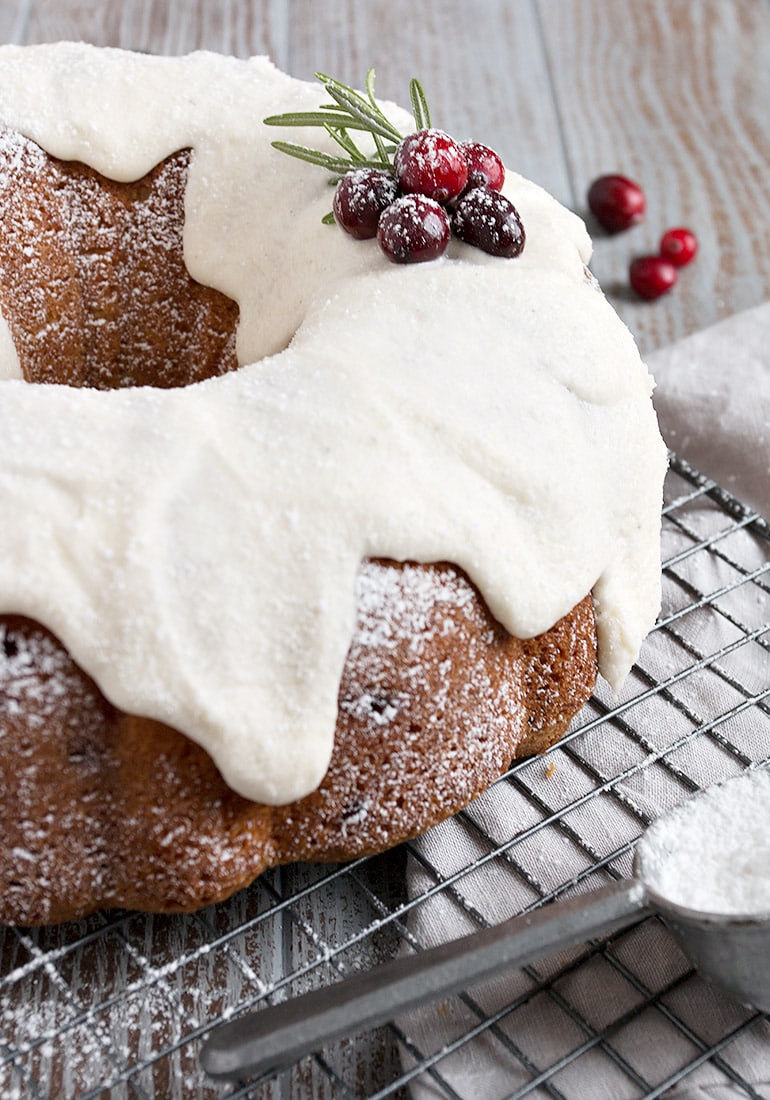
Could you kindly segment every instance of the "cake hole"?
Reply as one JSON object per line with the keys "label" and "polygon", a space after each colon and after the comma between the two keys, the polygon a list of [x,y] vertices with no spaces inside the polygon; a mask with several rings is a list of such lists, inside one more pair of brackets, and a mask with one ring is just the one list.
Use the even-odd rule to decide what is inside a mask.
{"label": "cake hole", "polygon": [[19,647],[17,641],[11,633],[6,631],[4,635],[2,644],[5,657],[10,659],[16,657],[19,651]]}
{"label": "cake hole", "polygon": [[341,819],[344,821],[348,820],[360,814],[364,808],[364,804],[360,799],[343,806],[341,813]]}
{"label": "cake hole", "polygon": [[391,717],[395,714],[398,708],[396,700],[388,697],[369,694],[366,698],[367,703],[367,707],[370,713],[378,717],[386,716]]}

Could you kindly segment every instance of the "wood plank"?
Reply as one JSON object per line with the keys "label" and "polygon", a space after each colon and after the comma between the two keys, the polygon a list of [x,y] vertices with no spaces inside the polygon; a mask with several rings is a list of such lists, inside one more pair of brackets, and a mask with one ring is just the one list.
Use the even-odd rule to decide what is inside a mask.
{"label": "wood plank", "polygon": [[[593,270],[646,351],[770,297],[770,258],[767,211],[770,207],[770,73],[767,5],[745,0],[725,4],[717,0],[654,0],[636,5],[609,4],[602,0],[539,0],[539,10],[550,60],[571,175],[581,207],[590,181],[600,174],[617,171],[635,178],[647,192],[648,208],[644,223],[611,239],[596,232]],[[633,256],[655,250],[664,229],[682,224],[692,227],[702,246],[696,264],[681,273],[679,284],[669,296],[652,304],[642,303],[627,290],[627,264]]]}
{"label": "wood plank", "polygon": [[31,6],[33,0],[1,0],[0,5],[0,42],[9,43],[23,43]]}
{"label": "wood plank", "polygon": [[[314,968],[292,983],[292,996],[332,983],[358,970],[370,970],[398,953],[399,937],[392,924],[379,928],[383,915],[404,900],[405,887],[404,852],[400,850],[379,857],[350,874],[345,874],[326,884],[327,869],[312,865],[295,865],[281,869],[286,896],[303,895],[291,907],[285,927],[286,971],[297,972],[309,966]],[[353,1043],[348,1038],[325,1045],[322,1062],[306,1058],[287,1079],[287,1095],[296,1100],[311,1096],[316,1100],[335,1100],[339,1093],[336,1080],[344,1082],[356,1096],[369,1096],[399,1076],[401,1069],[394,1031],[388,1025],[358,1035]]]}
{"label": "wood plank", "polygon": [[288,37],[287,7],[284,0],[218,0],[217,4],[202,0],[127,0],[123,3],[108,3],[103,0],[34,0],[25,37],[27,43],[47,42],[61,40],[83,40],[98,44],[175,55],[198,49],[205,49],[238,56],[269,53],[281,66],[286,64]]}
{"label": "wood plank", "polygon": [[369,67],[376,68],[378,96],[409,105],[408,82],[416,75],[425,87],[435,123],[460,138],[484,141],[496,148],[511,168],[528,176],[567,202],[571,196],[539,27],[531,4],[489,0],[482,4],[470,4],[463,0],[446,0],[439,4],[416,4],[409,0],[392,0],[388,4],[347,1],[332,4],[309,0],[291,0],[290,73],[308,80],[320,69],[360,88]]}

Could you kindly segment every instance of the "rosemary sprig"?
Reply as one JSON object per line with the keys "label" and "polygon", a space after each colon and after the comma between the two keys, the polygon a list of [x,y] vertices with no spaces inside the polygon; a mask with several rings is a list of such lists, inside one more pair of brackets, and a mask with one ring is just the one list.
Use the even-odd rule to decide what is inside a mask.
{"label": "rosemary sprig", "polygon": [[[317,111],[303,111],[270,116],[264,119],[265,125],[287,127],[315,127],[323,129],[348,156],[336,156],[290,142],[276,141],[272,143],[273,147],[287,154],[325,168],[339,177],[354,168],[371,168],[392,170],[395,149],[404,136],[387,117],[379,106],[374,93],[375,72],[371,68],[366,75],[366,96],[324,73],[315,74],[333,102],[321,104]],[[419,81],[413,79],[410,84],[410,94],[417,130],[430,126],[430,114],[425,94]],[[365,156],[348,131],[356,131],[371,134],[376,152],[373,156]]]}

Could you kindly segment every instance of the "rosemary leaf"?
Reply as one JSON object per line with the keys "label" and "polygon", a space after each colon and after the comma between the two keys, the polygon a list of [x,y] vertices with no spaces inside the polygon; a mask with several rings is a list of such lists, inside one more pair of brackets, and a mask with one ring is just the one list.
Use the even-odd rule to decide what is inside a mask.
{"label": "rosemary leaf", "polygon": [[366,159],[364,155],[347,133],[346,128],[339,128],[327,123],[325,128],[331,138],[335,141],[349,154],[352,161],[356,162],[360,162]]}
{"label": "rosemary leaf", "polygon": [[[352,166],[350,160],[328,154],[302,146],[286,142],[276,141],[271,143],[273,147],[280,151],[296,158],[325,168],[330,171],[343,175],[350,171]],[[382,164],[374,160],[363,160],[355,165],[358,167],[382,168]]]}
{"label": "rosemary leaf", "polygon": [[[374,68],[370,68],[367,73],[366,78],[366,88],[368,97],[372,108],[385,118],[376,100],[375,93],[375,72]],[[379,155],[385,165],[390,165],[390,158],[388,154],[388,147],[384,143],[380,135],[373,134],[374,141]]]}
{"label": "rosemary leaf", "polygon": [[410,97],[415,121],[416,129],[419,130],[430,128],[431,124],[430,112],[424,91],[419,81],[413,78],[410,82]]}
{"label": "rosemary leaf", "polygon": [[[388,126],[393,126],[383,112],[376,99],[374,93],[374,87],[375,71],[372,67],[367,73],[366,82],[367,94],[372,108],[377,114],[380,119]],[[400,140],[402,135],[398,134],[397,140]]]}
{"label": "rosemary leaf", "polygon": [[272,126],[301,127],[319,127],[324,128],[329,125],[341,125],[348,129],[354,129],[371,133],[369,125],[336,108],[334,112],[322,113],[312,112],[292,113],[284,115],[269,116],[263,120],[264,124]]}
{"label": "rosemary leaf", "polygon": [[335,220],[333,212],[329,211],[321,220],[323,225],[331,225],[335,224]]}
{"label": "rosemary leaf", "polygon": [[366,78],[366,89],[370,104],[375,110],[379,110],[379,106],[376,100],[374,92],[375,78],[375,72],[374,68],[370,68],[367,73]]}
{"label": "rosemary leaf", "polygon": [[341,90],[336,92],[331,92],[342,105],[346,106],[353,118],[358,120],[364,125],[360,128],[366,128],[373,134],[378,134],[391,140],[399,141],[401,136],[390,123],[383,122],[378,114],[372,110],[364,100],[358,100],[354,97],[349,99],[347,92]]}
{"label": "rosemary leaf", "polygon": [[292,143],[277,141],[271,143],[273,147],[286,154],[294,157],[326,168],[331,171],[343,174],[351,168],[348,160]]}
{"label": "rosemary leaf", "polygon": [[390,159],[388,155],[387,150],[380,136],[376,134],[372,134],[379,157],[385,167],[390,167]]}
{"label": "rosemary leaf", "polygon": [[400,141],[401,135],[385,117],[378,108],[373,108],[370,103],[354,90],[323,74],[317,73],[316,75],[332,98],[343,107],[348,110],[353,117],[367,123],[370,131],[391,140]]}

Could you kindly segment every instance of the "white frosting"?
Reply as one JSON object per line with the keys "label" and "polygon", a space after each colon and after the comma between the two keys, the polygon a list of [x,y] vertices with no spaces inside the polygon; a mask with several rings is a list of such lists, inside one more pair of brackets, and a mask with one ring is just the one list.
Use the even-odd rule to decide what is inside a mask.
{"label": "white frosting", "polygon": [[713,787],[689,800],[650,827],[639,848],[640,870],[645,883],[667,901],[706,913],[751,916],[770,914],[770,770],[758,769]]}
{"label": "white frosting", "polygon": [[[238,372],[183,389],[103,392],[3,381],[0,421],[0,609],[31,615],[51,628],[117,707],[168,722],[205,746],[232,787],[252,799],[278,804],[305,795],[323,779],[332,747],[339,679],[353,628],[355,573],[364,557],[453,561],[467,571],[504,627],[523,638],[546,630],[592,589],[596,602],[601,672],[615,685],[624,677],[657,613],[659,598],[658,528],[665,455],[650,402],[651,382],[628,332],[583,274],[591,246],[581,222],[534,185],[511,173],[505,189],[519,210],[528,236],[518,260],[495,259],[455,241],[442,261],[408,267],[389,265],[374,242],[359,242],[320,222],[332,199],[326,172],[273,151],[264,115],[318,107],[320,88],[285,77],[264,59],[241,61],[209,54],[163,59],[74,45],[0,49],[0,118],[60,157],[80,160],[119,180],[136,179],[177,148],[193,147],[186,199],[185,258],[191,274],[239,302]],[[315,132],[287,136],[317,144]],[[408,115],[390,113],[407,131]]]}
{"label": "white frosting", "polygon": [[0,380],[15,378],[21,379],[23,376],[19,359],[7,323],[0,314]]}

